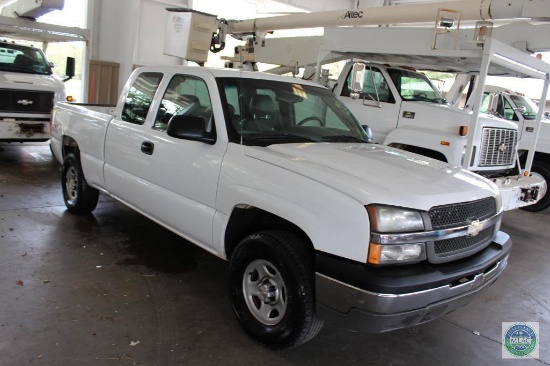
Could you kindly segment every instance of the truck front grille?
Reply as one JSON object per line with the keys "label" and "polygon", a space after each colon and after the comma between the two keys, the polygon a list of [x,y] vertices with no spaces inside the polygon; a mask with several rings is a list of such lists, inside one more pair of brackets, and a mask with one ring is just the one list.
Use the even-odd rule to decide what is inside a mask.
{"label": "truck front grille", "polygon": [[515,164],[514,163],[517,141],[517,131],[509,129],[485,128],[483,130],[482,144],[480,152],[479,165],[481,167],[503,166]]}
{"label": "truck front grille", "polygon": [[481,231],[478,235],[474,236],[465,236],[437,241],[434,242],[434,251],[436,256],[440,257],[444,257],[451,254],[454,254],[473,249],[477,246],[481,247],[487,244],[491,241],[493,235],[494,227],[490,227]]}
{"label": "truck front grille", "polygon": [[[494,198],[490,197],[474,201],[442,206],[436,206],[429,210],[428,214],[431,222],[432,230],[441,230],[451,228],[462,227],[470,225],[474,221],[483,221],[492,217],[497,214],[497,206]],[[490,243],[495,232],[495,226],[491,226],[482,230],[476,235],[466,235],[453,238],[433,241],[427,243],[428,260],[433,263],[440,263],[450,261],[480,250],[486,247]]]}
{"label": "truck front grille", "polygon": [[53,107],[54,92],[34,91],[20,90],[0,89],[0,111],[4,112],[15,113],[50,113]]}
{"label": "truck front grille", "polygon": [[437,230],[468,225],[474,220],[479,220],[481,221],[493,216],[496,214],[496,203],[494,198],[491,197],[474,201],[442,206],[436,206],[429,210],[429,215],[433,230]]}

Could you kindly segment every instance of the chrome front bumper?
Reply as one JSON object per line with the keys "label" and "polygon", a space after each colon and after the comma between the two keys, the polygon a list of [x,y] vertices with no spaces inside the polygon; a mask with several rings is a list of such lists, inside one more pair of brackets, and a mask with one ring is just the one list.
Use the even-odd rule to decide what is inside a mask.
{"label": "chrome front bumper", "polygon": [[371,292],[347,284],[316,272],[316,294],[318,315],[327,323],[350,330],[373,333],[379,333],[412,326],[430,321],[459,308],[467,304],[481,291],[495,282],[507,265],[508,254],[480,272],[466,278],[441,286],[416,292],[393,294]]}

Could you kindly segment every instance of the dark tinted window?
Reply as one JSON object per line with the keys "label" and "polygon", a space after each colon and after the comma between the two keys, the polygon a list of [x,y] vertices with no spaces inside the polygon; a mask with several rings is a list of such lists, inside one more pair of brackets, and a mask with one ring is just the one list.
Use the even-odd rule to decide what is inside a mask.
{"label": "dark tinted window", "polygon": [[123,109],[121,117],[123,121],[139,124],[144,124],[147,115],[154,95],[162,78],[162,74],[160,73],[144,72],[139,76],[131,87],[126,99]]}

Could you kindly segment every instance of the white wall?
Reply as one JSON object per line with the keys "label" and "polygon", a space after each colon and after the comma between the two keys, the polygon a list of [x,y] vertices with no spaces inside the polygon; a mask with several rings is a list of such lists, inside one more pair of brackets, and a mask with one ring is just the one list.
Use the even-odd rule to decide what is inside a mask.
{"label": "white wall", "polygon": [[90,55],[91,59],[103,61],[116,62],[120,64],[119,83],[120,91],[135,65],[175,65],[182,64],[183,60],[179,58],[164,55],[162,50],[164,37],[166,19],[168,15],[165,9],[169,7],[186,7],[191,4],[191,0],[89,0],[89,16],[92,32]]}

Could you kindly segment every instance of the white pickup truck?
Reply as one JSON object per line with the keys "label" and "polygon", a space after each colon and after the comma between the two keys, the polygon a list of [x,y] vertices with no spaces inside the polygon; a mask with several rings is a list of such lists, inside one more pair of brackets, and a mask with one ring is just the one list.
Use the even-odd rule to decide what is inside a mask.
{"label": "white pickup truck", "polygon": [[[539,110],[537,105],[529,98],[521,94],[502,87],[494,86],[486,86],[484,90],[484,98],[482,104],[481,111],[488,113],[493,113],[518,125],[519,135],[518,151],[520,155],[520,160],[524,163],[527,156],[527,152],[533,138],[534,129],[536,117]],[[548,184],[550,181],[550,120],[547,118],[543,118],[541,124],[532,167],[531,171],[541,176]],[[550,195],[546,194],[535,204],[523,207],[524,210],[535,212],[543,210],[550,206]],[[490,110],[489,95],[494,95],[498,100],[496,104],[496,110]]]}
{"label": "white pickup truck", "polygon": [[[362,123],[369,125],[373,132],[374,142],[413,152],[458,166],[464,166],[464,162],[468,133],[473,133],[472,129],[468,130],[471,124],[472,110],[463,110],[448,103],[427,77],[410,68],[373,63],[365,63],[364,84],[357,98],[352,98],[351,88],[352,68],[355,63],[349,61],[343,69],[333,91]],[[519,175],[516,166],[518,135],[518,128],[516,124],[493,115],[483,113],[479,115],[477,133],[474,137],[474,150],[468,169],[492,180],[501,190],[505,210],[532,205],[546,192],[546,182],[537,175],[526,176]]]}
{"label": "white pickup truck", "polygon": [[512,245],[508,235],[500,231],[502,203],[497,187],[485,178],[437,160],[368,142],[368,135],[350,112],[329,90],[309,82],[255,72],[171,66],[139,68],[131,75],[112,114],[102,113],[84,106],[58,102],[53,113],[52,146],[55,157],[62,162],[62,193],[69,212],[86,215],[95,209],[100,191],[110,195],[182,237],[230,263],[229,292],[236,318],[245,331],[258,341],[276,350],[299,345],[317,334],[324,322],[357,331],[383,332],[424,323],[463,306],[502,274]]}
{"label": "white pickup truck", "polygon": [[0,142],[28,142],[47,141],[50,137],[50,126],[51,112],[55,102],[65,100],[65,87],[62,79],[53,73],[52,67],[41,50],[36,48],[6,41],[0,41]]}

